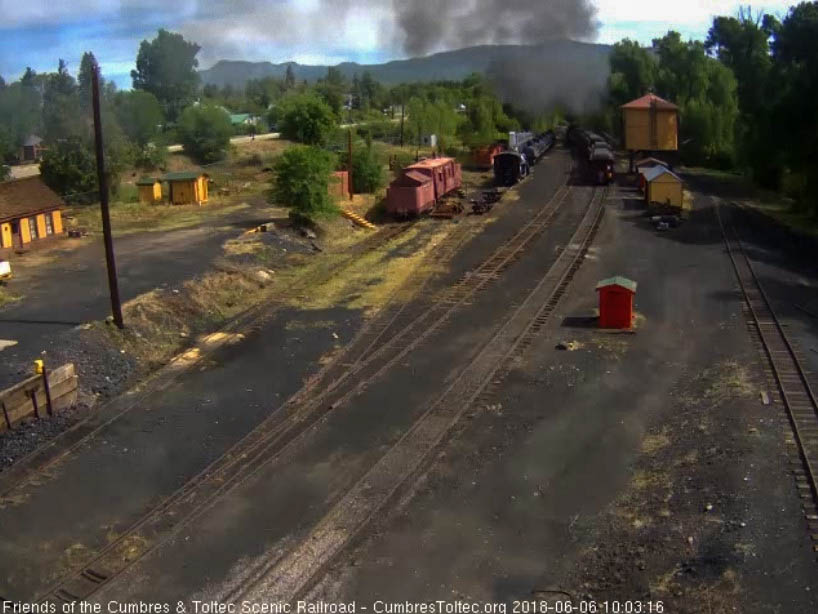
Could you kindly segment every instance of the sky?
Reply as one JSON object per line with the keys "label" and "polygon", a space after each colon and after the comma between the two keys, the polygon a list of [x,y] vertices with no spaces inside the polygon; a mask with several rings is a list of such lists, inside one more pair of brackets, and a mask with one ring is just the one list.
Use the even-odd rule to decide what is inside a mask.
{"label": "sky", "polygon": [[[334,64],[344,61],[376,63],[407,57],[391,0],[0,0],[0,75],[7,81],[18,79],[28,65],[40,72],[55,71],[59,57],[65,59],[71,72],[76,74],[83,51],[92,50],[100,63],[104,76],[126,90],[131,85],[130,77],[140,40],[153,38],[160,27],[179,32],[202,47],[198,57],[201,68],[207,68],[220,59],[281,62],[290,60],[305,64]],[[646,44],[672,27],[687,38],[704,38],[714,15],[735,15],[742,3],[729,0],[586,0],[595,10],[591,32],[573,38],[589,42],[612,43],[627,37]],[[793,1],[767,0],[752,7],[783,16]],[[520,0],[470,0],[495,5],[513,3]],[[444,50],[444,44],[428,52]],[[574,0],[550,0],[556,3]]]}

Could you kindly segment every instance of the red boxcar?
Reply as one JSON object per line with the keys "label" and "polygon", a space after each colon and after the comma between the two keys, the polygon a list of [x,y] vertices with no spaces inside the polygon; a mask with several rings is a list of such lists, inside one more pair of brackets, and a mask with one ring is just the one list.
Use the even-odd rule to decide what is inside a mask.
{"label": "red boxcar", "polygon": [[402,173],[390,186],[387,191],[386,207],[388,212],[400,216],[418,215],[431,209],[439,198],[461,187],[462,183],[462,177],[461,166],[452,158],[434,158],[420,161],[405,168]]}
{"label": "red boxcar", "polygon": [[493,168],[494,158],[496,155],[504,150],[504,144],[495,144],[493,145],[476,148],[472,153],[474,163],[477,168],[488,169]]}

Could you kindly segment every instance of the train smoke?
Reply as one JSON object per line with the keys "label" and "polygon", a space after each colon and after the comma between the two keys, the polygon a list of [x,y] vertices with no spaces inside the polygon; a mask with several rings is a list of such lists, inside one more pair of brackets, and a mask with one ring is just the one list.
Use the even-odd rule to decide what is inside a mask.
{"label": "train smoke", "polygon": [[395,22],[404,37],[403,50],[411,55],[483,44],[534,44],[553,39],[587,39],[597,34],[596,9],[588,0],[440,0],[433,2],[426,0],[415,1],[393,0]]}

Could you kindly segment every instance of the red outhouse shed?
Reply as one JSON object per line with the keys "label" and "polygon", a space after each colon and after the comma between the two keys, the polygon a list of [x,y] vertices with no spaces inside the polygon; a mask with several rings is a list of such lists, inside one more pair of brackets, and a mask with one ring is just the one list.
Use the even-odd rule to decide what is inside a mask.
{"label": "red outhouse shed", "polygon": [[631,329],[633,321],[633,298],[637,288],[637,283],[620,275],[600,281],[595,288],[599,293],[599,328]]}

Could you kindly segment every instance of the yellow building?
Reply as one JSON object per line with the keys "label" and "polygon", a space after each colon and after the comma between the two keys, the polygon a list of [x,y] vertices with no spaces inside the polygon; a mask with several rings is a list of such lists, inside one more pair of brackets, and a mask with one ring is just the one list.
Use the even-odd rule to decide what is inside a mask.
{"label": "yellow building", "polygon": [[204,173],[196,171],[179,172],[169,173],[163,176],[162,180],[168,182],[168,195],[169,201],[173,204],[202,204],[208,201],[208,175]]}
{"label": "yellow building", "polygon": [[626,104],[621,107],[623,114],[623,131],[626,151],[678,151],[678,107],[674,104],[652,94],[647,95]]}
{"label": "yellow building", "polygon": [[65,205],[61,198],[44,184],[38,176],[0,183],[0,249],[20,249],[64,232],[61,211]]}
{"label": "yellow building", "polygon": [[648,204],[655,203],[678,207],[682,207],[684,198],[683,191],[683,185],[681,179],[671,171],[661,165],[641,170],[644,176],[646,185],[645,190],[646,201]]}
{"label": "yellow building", "polygon": [[142,203],[155,203],[162,200],[162,187],[161,182],[158,178],[144,177],[134,184],[137,186],[139,194],[139,201]]}

